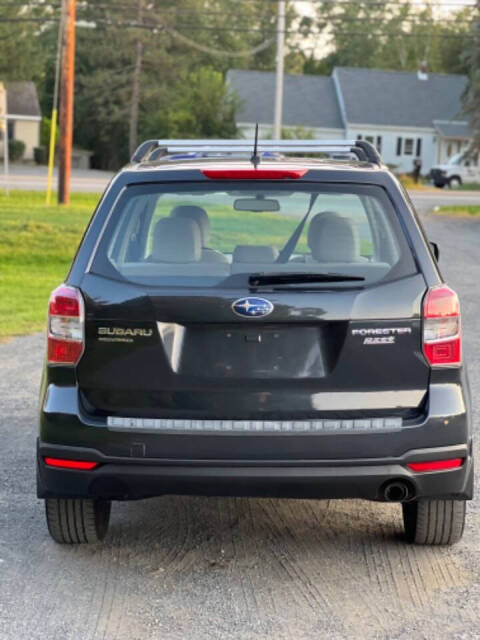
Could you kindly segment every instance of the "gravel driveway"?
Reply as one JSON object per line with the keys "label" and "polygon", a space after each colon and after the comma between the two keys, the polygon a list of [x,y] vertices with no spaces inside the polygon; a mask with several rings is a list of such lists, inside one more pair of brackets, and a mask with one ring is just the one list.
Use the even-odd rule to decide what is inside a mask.
{"label": "gravel driveway", "polygon": [[[137,503],[114,503],[110,533],[102,546],[70,548],[55,545],[47,535],[42,505],[34,495],[34,452],[37,396],[43,348],[43,336],[21,337],[0,347],[0,636],[1,640],[118,640],[179,639],[293,640],[331,638],[480,638],[480,509],[478,500],[469,504],[468,526],[463,541],[452,549],[416,548],[402,542],[399,506],[353,501],[311,501],[166,497]],[[480,391],[480,342],[478,318],[480,310],[480,223],[468,219],[426,218],[427,233],[441,246],[441,264],[449,281],[461,294],[473,395]],[[480,425],[479,402],[475,406],[476,426]]]}

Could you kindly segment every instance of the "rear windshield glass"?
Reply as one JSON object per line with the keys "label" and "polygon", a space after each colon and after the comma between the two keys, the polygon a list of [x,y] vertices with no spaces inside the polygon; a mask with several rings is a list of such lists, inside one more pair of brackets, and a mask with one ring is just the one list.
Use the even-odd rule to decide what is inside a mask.
{"label": "rear windshield glass", "polygon": [[[416,271],[415,264],[390,200],[381,187],[351,184],[239,182],[209,182],[200,183],[131,185],[123,191],[108,219],[91,268],[93,272],[112,278],[153,286],[191,286],[195,287],[244,286],[251,274],[337,274],[362,278],[361,286],[409,275]],[[352,282],[335,281],[321,286],[352,286]]]}

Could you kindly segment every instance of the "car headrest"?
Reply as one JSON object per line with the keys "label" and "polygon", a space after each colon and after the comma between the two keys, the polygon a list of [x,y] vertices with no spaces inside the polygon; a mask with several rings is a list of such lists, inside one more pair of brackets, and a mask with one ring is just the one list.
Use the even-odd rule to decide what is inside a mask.
{"label": "car headrest", "polygon": [[183,263],[198,262],[201,257],[201,236],[198,224],[191,219],[183,218],[169,218],[161,218],[156,224],[154,231],[153,244],[151,260],[155,262],[176,263]]}
{"label": "car headrest", "polygon": [[237,245],[234,250],[232,261],[236,263],[268,263],[273,264],[278,256],[278,250],[272,246],[254,245]]}
{"label": "car headrest", "polygon": [[357,228],[351,220],[335,212],[329,211],[315,214],[310,223],[308,233],[308,245],[311,251],[313,258],[318,262],[354,262],[360,260],[360,242]]}
{"label": "car headrest", "polygon": [[194,220],[199,226],[201,234],[202,246],[207,247],[210,240],[210,223],[209,218],[205,210],[199,206],[189,205],[180,205],[175,207],[170,214],[171,217],[180,217]]}

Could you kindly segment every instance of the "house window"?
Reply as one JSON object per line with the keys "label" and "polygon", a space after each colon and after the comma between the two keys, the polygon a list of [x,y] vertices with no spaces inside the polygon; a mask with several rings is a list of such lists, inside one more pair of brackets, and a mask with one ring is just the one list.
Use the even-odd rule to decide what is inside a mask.
{"label": "house window", "polygon": [[14,121],[9,120],[8,122],[7,120],[8,139],[11,140],[15,138],[15,125]]}
{"label": "house window", "polygon": [[358,140],[362,140],[363,139],[361,134],[358,134],[356,139]]}
{"label": "house window", "polygon": [[404,154],[407,155],[413,155],[414,145],[414,139],[408,138],[406,138],[405,141],[404,150]]}
{"label": "house window", "polygon": [[400,137],[397,138],[396,154],[397,156],[401,156],[402,154],[402,138]]}
{"label": "house window", "polygon": [[417,157],[421,157],[422,147],[422,140],[421,138],[417,138],[416,147],[416,155]]}
{"label": "house window", "polygon": [[379,153],[383,152],[382,151],[382,136],[377,136],[376,139],[376,146]]}
{"label": "house window", "polygon": [[449,159],[452,155],[452,145],[450,142],[447,147],[447,156]]}

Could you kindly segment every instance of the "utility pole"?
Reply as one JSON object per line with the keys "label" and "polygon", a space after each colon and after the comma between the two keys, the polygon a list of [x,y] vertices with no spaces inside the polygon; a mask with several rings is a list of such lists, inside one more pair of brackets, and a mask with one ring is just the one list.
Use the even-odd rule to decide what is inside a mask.
{"label": "utility pole", "polygon": [[[129,146],[130,156],[132,155],[137,147],[137,139],[138,119],[140,92],[140,82],[143,58],[143,45],[139,32],[136,44],[136,57],[132,83],[132,92],[130,108],[129,131]],[[142,23],[143,13],[143,0],[138,0],[138,23]]]}
{"label": "utility pole", "polygon": [[276,73],[274,116],[273,139],[281,139],[282,118],[283,96],[284,66],[285,21],[285,0],[278,0],[277,38]]}
{"label": "utility pole", "polygon": [[59,159],[58,204],[69,204],[70,198],[71,165],[73,132],[74,81],[75,53],[75,26],[76,0],[63,0],[64,6],[64,28],[62,38],[62,67],[60,97],[60,134]]}

